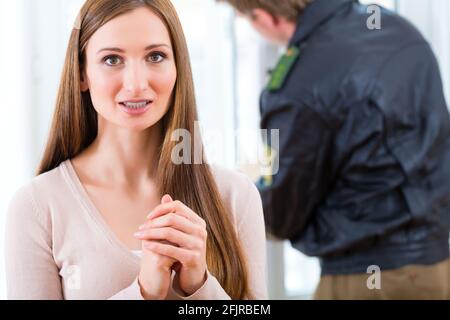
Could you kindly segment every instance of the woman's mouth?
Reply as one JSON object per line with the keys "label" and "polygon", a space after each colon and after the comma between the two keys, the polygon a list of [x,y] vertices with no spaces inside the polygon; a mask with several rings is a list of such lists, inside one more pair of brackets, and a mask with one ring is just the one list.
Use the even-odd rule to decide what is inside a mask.
{"label": "woman's mouth", "polygon": [[126,112],[128,114],[135,115],[139,115],[145,113],[150,107],[153,101],[149,100],[142,100],[138,101],[132,101],[120,102],[119,104],[122,108],[122,110]]}

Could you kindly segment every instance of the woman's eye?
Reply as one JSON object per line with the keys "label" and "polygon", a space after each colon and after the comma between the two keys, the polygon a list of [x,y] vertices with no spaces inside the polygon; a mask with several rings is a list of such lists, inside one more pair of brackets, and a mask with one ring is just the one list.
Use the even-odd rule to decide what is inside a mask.
{"label": "woman's eye", "polygon": [[166,57],[163,53],[152,53],[148,58],[149,62],[155,63],[159,63],[163,61]]}
{"label": "woman's eye", "polygon": [[120,57],[116,56],[109,56],[105,58],[104,59],[104,63],[109,66],[116,66],[122,63],[122,61]]}

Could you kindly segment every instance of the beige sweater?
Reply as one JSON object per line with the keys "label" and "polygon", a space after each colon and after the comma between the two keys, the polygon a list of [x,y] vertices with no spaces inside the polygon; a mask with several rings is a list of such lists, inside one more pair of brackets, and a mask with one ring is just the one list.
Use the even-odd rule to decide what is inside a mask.
{"label": "beige sweater", "polygon": [[[37,177],[17,191],[10,204],[7,216],[6,233],[6,270],[8,299],[86,299],[90,300],[107,299],[142,299],[137,279],[140,267],[140,258],[131,252],[114,234],[90,200],[69,159],[53,170]],[[252,182],[242,174],[214,167],[213,172],[223,199],[230,211],[245,253],[249,270],[249,284],[253,296],[258,299],[266,299],[266,252],[264,223],[260,196]],[[171,288],[168,299],[229,299],[228,295],[213,275],[208,272],[207,280],[203,287],[189,297],[181,297]]]}

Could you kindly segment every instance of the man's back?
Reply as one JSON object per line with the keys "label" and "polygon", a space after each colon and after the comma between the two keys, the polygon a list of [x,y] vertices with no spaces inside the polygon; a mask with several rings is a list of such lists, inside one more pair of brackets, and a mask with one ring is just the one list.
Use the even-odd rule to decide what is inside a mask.
{"label": "man's back", "polygon": [[328,12],[314,3],[305,11],[291,44],[300,48],[300,57],[282,89],[265,92],[262,97],[262,128],[280,129],[280,173],[274,177],[272,186],[260,186],[265,206],[266,220],[271,231],[282,238],[290,238],[294,246],[306,254],[321,257],[323,274],[364,273],[369,265],[375,264],[384,269],[392,269],[411,264],[432,264],[446,259],[449,254],[448,241],[450,218],[450,121],[444,97],[437,63],[427,42],[407,21],[387,11],[381,11],[381,30],[368,30],[366,23],[368,16],[366,7],[351,1],[333,1],[341,5]]}

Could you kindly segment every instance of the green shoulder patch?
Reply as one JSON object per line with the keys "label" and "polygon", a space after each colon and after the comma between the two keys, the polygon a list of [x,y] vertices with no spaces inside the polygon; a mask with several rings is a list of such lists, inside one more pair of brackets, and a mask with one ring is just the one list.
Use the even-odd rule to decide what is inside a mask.
{"label": "green shoulder patch", "polygon": [[282,88],[287,77],[292,69],[300,54],[300,50],[296,47],[290,47],[286,53],[282,56],[277,66],[273,72],[267,88],[270,91],[278,90]]}

